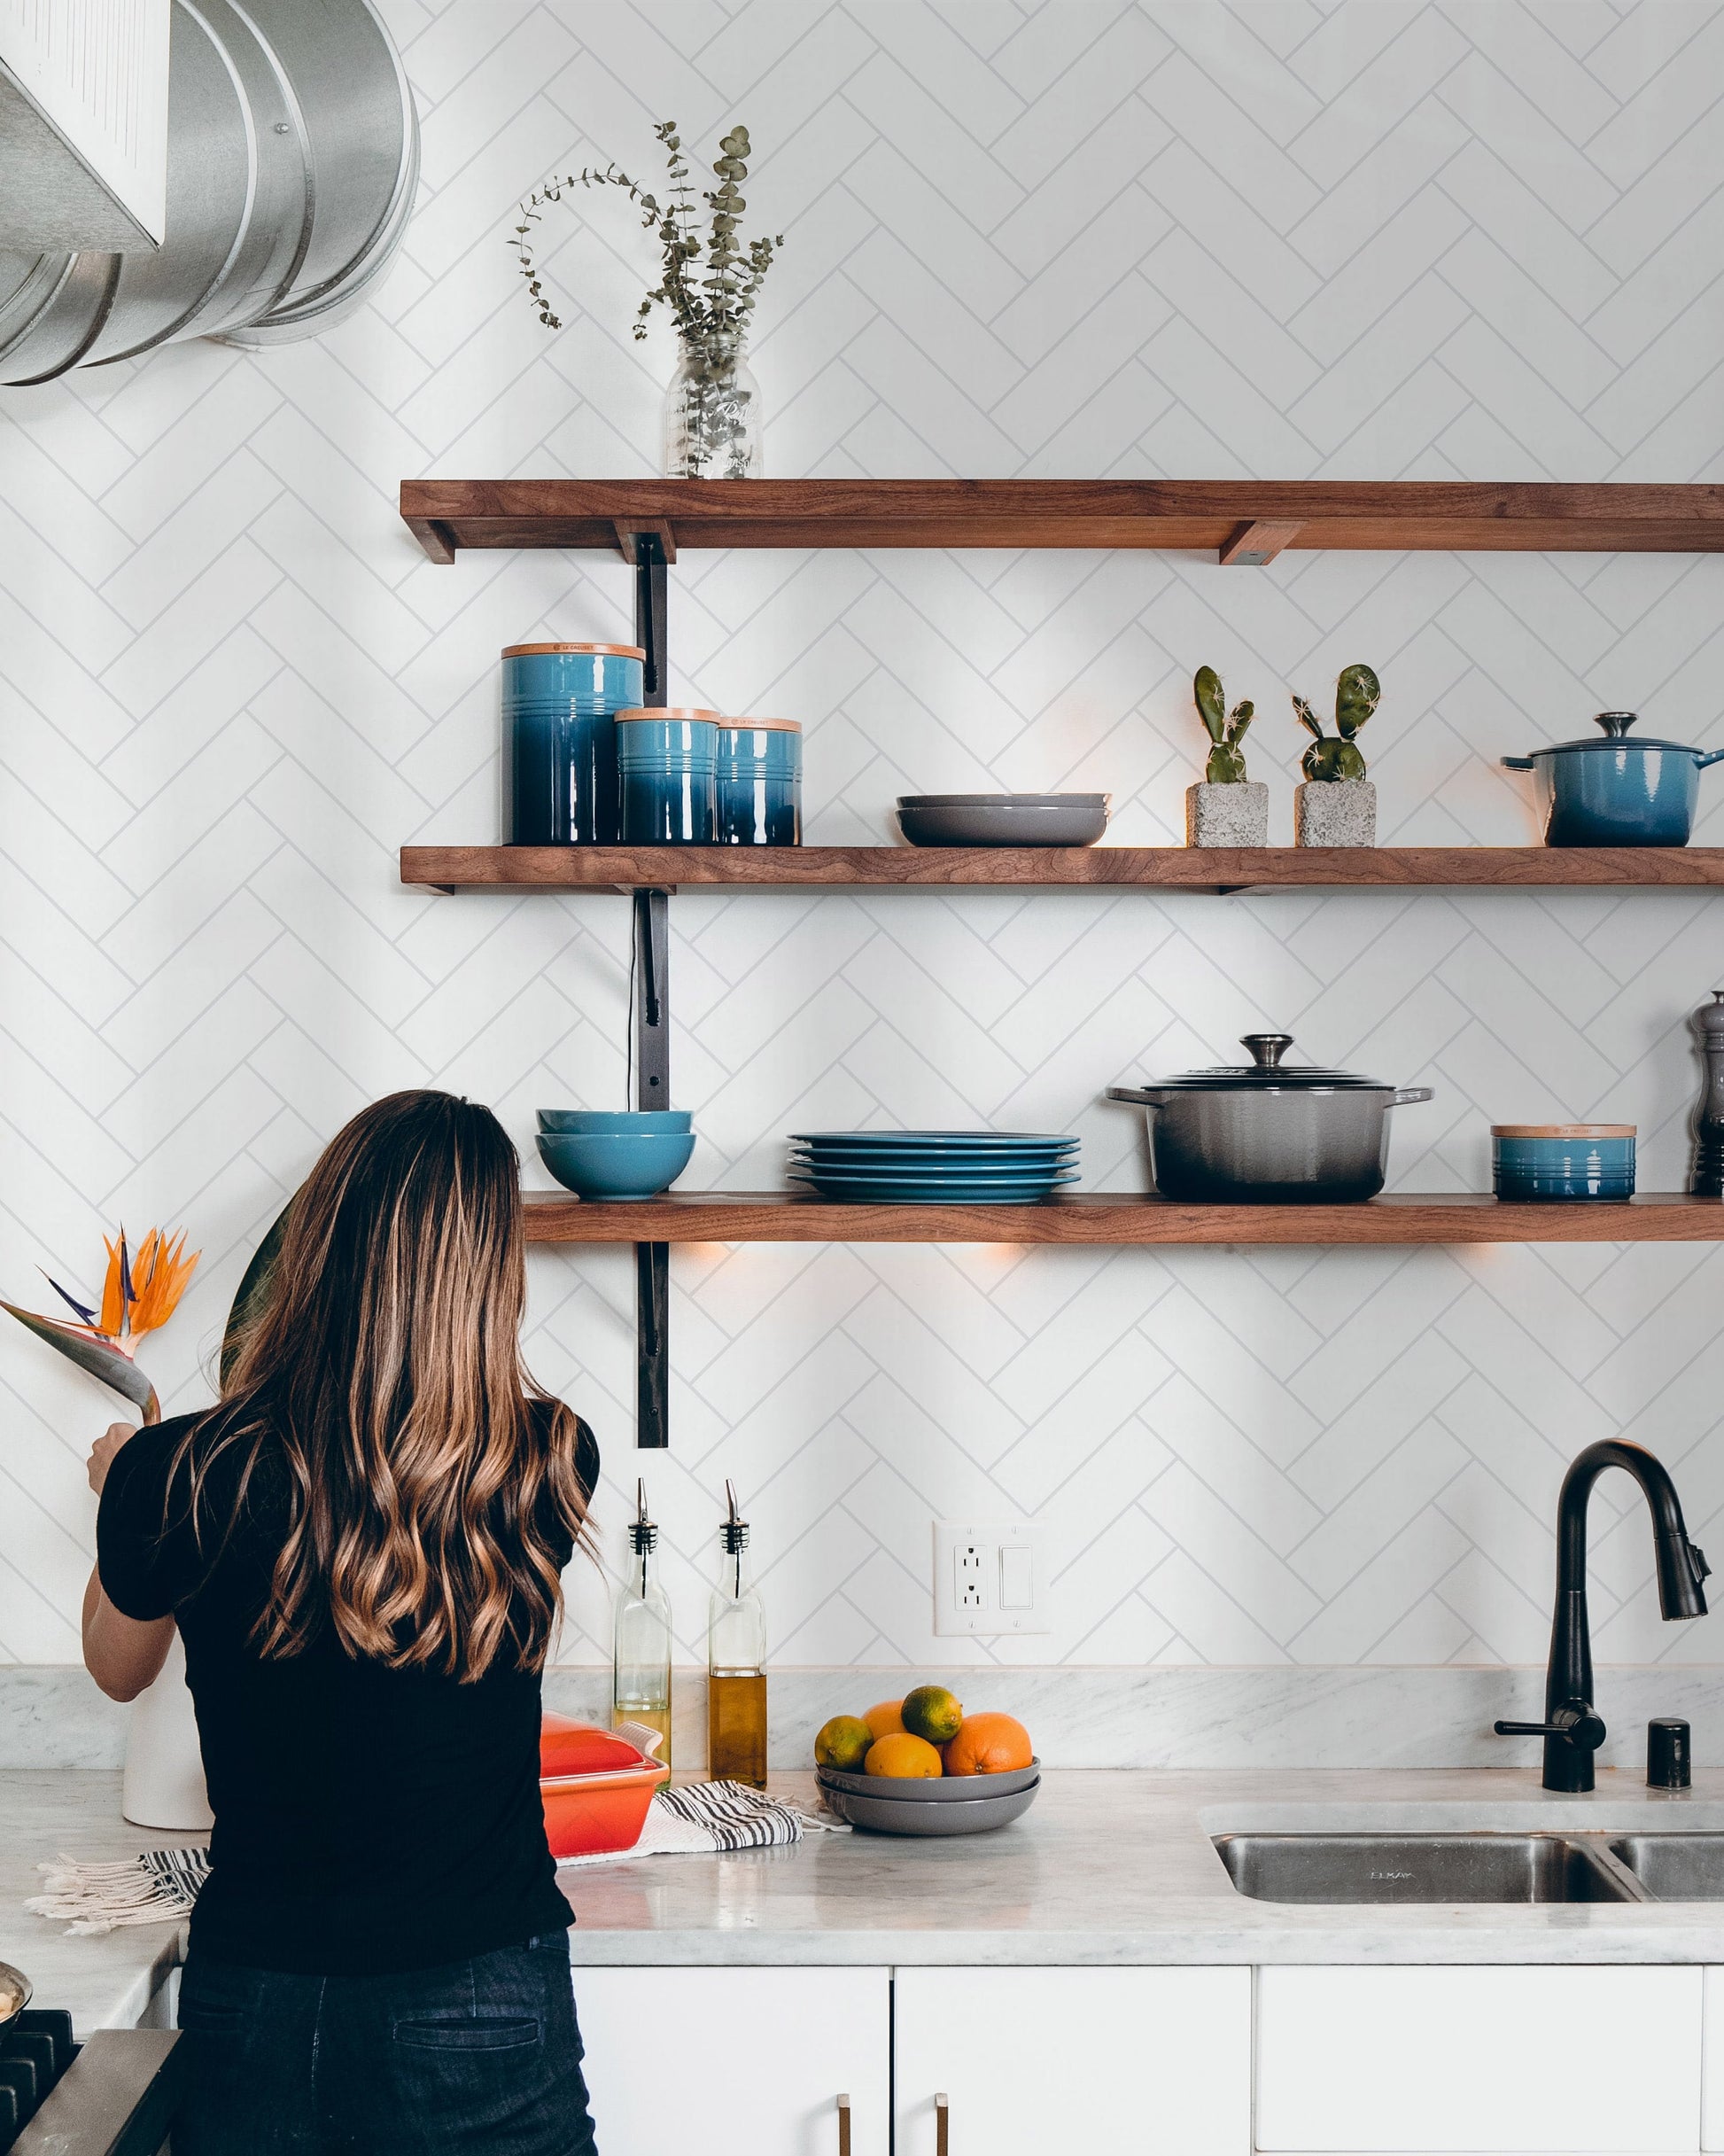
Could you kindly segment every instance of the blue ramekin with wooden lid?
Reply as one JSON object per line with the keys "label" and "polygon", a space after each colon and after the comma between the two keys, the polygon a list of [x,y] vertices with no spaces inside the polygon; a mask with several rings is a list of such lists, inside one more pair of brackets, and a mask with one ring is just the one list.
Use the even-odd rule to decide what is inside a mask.
{"label": "blue ramekin with wooden lid", "polygon": [[717,843],[743,845],[788,846],[802,844],[803,736],[799,721],[777,719],[722,719],[718,726],[715,800]]}
{"label": "blue ramekin with wooden lid", "polygon": [[614,720],[617,712],[641,704],[645,653],[639,648],[594,643],[546,642],[506,646],[501,656],[501,701],[505,743],[505,829],[513,845],[615,844],[619,834],[617,766]]}
{"label": "blue ramekin with wooden lid", "polygon": [[696,707],[669,707],[659,709],[635,708],[617,712],[616,726],[620,788],[621,837],[625,844],[712,844],[715,833],[715,782],[718,713]]}
{"label": "blue ramekin with wooden lid", "polygon": [[1494,1187],[1498,1199],[1527,1201],[1624,1200],[1633,1196],[1635,1187],[1636,1125],[1617,1124],[1510,1125],[1491,1125]]}

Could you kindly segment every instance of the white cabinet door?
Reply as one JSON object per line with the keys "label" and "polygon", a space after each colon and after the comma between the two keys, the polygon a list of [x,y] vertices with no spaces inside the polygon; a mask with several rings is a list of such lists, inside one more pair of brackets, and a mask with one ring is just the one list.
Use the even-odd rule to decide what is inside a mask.
{"label": "white cabinet door", "polygon": [[1250,2156],[1250,1972],[1244,1968],[897,1968],[894,2019],[896,2156],[936,2156],[936,2095],[948,2097],[949,2156],[1029,2156],[1029,2152],[1094,2152],[1094,2156]]}
{"label": "white cabinet door", "polygon": [[1701,1973],[1697,1967],[1386,1966],[1383,1967],[1264,1967],[1256,1973],[1256,2145],[1264,2152],[1595,2152],[1697,2151],[1700,2144]]}
{"label": "white cabinet door", "polygon": [[889,2144],[890,1981],[886,1969],[581,1968],[572,1973],[599,2149],[610,2156],[840,2156],[839,2096],[850,2098],[851,2156],[887,2156]]}
{"label": "white cabinet door", "polygon": [[1706,1967],[1703,1972],[1702,2149],[1708,2152],[1724,2151],[1724,1967]]}

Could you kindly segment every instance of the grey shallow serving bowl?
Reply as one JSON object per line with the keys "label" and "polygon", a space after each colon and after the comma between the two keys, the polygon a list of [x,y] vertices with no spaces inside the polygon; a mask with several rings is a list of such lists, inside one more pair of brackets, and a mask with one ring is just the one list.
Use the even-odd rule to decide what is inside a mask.
{"label": "grey shallow serving bowl", "polygon": [[1014,846],[1084,847],[1099,841],[1107,830],[1111,797],[1106,794],[1022,795],[1003,793],[901,797],[897,802],[898,821],[905,838],[914,846]]}
{"label": "grey shallow serving bowl", "polygon": [[848,1794],[891,1801],[973,1802],[983,1795],[1010,1795],[1032,1786],[1039,1779],[1039,1761],[1033,1759],[1028,1768],[983,1775],[953,1776],[921,1780],[873,1776],[818,1766],[817,1777],[823,1787],[835,1788]]}
{"label": "grey shallow serving bowl", "polygon": [[990,1832],[1011,1824],[1030,1808],[1039,1786],[1039,1779],[1015,1792],[946,1802],[924,1802],[897,1796],[887,1798],[860,1795],[821,1784],[827,1807],[853,1825],[878,1833],[921,1837],[948,1837]]}

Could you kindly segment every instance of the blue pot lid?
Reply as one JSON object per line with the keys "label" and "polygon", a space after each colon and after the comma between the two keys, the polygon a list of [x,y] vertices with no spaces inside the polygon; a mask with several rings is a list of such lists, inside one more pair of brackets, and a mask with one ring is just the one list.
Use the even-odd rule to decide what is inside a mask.
{"label": "blue pot lid", "polygon": [[1610,712],[1596,713],[1595,723],[1604,730],[1599,735],[1531,750],[1533,755],[1629,751],[1666,751],[1693,756],[1705,753],[1696,748],[1656,737],[1639,736],[1627,738],[1627,729],[1636,723],[1637,713],[1625,712]]}

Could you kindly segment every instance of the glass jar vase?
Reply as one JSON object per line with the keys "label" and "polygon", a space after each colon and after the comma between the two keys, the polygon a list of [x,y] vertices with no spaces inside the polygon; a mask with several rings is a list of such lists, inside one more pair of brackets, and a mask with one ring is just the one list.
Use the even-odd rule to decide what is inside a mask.
{"label": "glass jar vase", "polygon": [[665,397],[663,467],[667,478],[744,479],[764,477],[760,392],[740,342],[695,346],[683,342],[680,357]]}

